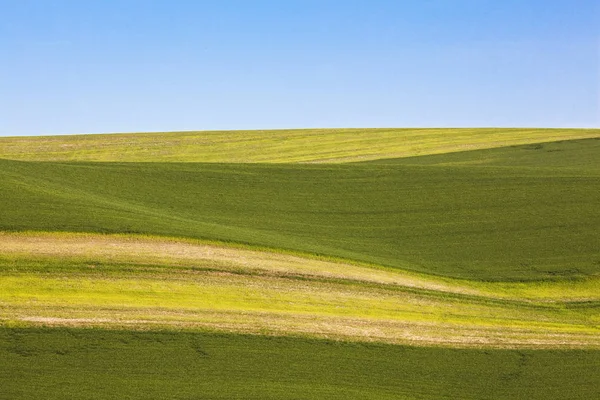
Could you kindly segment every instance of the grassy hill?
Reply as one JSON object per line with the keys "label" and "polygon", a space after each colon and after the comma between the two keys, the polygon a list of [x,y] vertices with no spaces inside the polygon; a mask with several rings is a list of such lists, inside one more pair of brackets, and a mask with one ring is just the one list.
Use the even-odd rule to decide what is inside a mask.
{"label": "grassy hill", "polygon": [[465,151],[440,154],[433,156],[425,156],[374,160],[370,163],[408,165],[467,166],[465,167],[482,166],[517,167],[541,168],[559,170],[565,172],[575,169],[582,171],[586,170],[591,172],[598,173],[600,166],[597,157],[600,151],[600,138],[595,138],[566,140],[525,145],[515,145],[504,147],[474,151]]}
{"label": "grassy hill", "polygon": [[514,346],[545,348],[600,348],[598,330],[600,303],[600,279],[530,283],[486,283],[434,277],[394,270],[237,248],[228,248],[191,241],[122,235],[58,234],[2,234],[0,245],[0,296],[3,300],[0,318],[19,324],[25,323],[135,329],[161,328],[191,330],[204,329],[261,334],[290,334],[342,340],[469,347],[486,345],[491,348]]}
{"label": "grassy hill", "polygon": [[600,130],[380,129],[157,133],[0,139],[0,398],[311,398],[586,399],[600,397],[600,187]]}
{"label": "grassy hill", "polygon": [[24,160],[70,161],[187,162],[249,163],[280,163],[301,162],[306,163],[321,162],[334,163],[392,158],[509,146],[513,145],[583,138],[600,137],[600,129],[391,129],[317,129],[246,131],[213,131],[59,136],[0,138],[0,158]]}
{"label": "grassy hill", "polygon": [[[524,160],[522,147],[413,158],[401,162],[345,164],[340,165],[161,163],[76,163],[0,161],[0,194],[5,204],[0,210],[0,230],[76,231],[150,234],[207,239],[331,256],[446,276],[490,280],[543,279],[590,276],[600,272],[600,212],[600,148],[596,139],[574,146],[569,141],[551,145],[565,151],[539,152],[529,162],[534,164],[520,165],[518,160]],[[557,154],[568,154],[561,168],[553,166]],[[494,160],[496,164],[471,163],[476,158]],[[571,159],[578,162],[564,166]],[[502,154],[491,158],[485,154]]]}

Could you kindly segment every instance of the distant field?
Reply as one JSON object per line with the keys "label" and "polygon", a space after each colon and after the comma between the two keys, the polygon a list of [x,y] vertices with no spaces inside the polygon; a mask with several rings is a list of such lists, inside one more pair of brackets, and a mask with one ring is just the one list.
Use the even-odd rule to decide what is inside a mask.
{"label": "distant field", "polygon": [[0,158],[26,160],[69,161],[187,162],[252,163],[326,162],[334,163],[414,156],[490,148],[532,143],[595,137],[600,137],[600,129],[488,129],[326,129],[292,130],[180,132],[123,134],[0,138]]}
{"label": "distant field", "polygon": [[[438,275],[485,280],[529,280],[592,276],[600,273],[600,148],[597,139],[575,145],[565,142],[552,145],[561,151],[525,150],[521,147],[502,150],[505,158],[492,165],[478,163],[457,165],[458,156],[448,165],[448,155],[424,156],[422,161],[436,165],[409,165],[414,159],[405,159],[404,163],[354,163],[342,165],[157,163],[76,163],[0,161],[0,229],[12,231],[31,230],[154,234],[215,240],[337,257]],[[535,165],[512,164],[510,154],[520,155],[529,151],[535,159]],[[564,154],[577,161],[572,167],[553,168],[556,154]],[[461,153],[468,163],[479,151]]]}
{"label": "distant field", "polygon": [[600,130],[488,129],[323,130],[158,133],[0,139],[0,399],[135,399],[139,398],[278,399],[600,399]]}
{"label": "distant field", "polygon": [[477,166],[500,167],[514,167],[561,170],[564,174],[575,169],[582,171],[586,170],[596,173],[600,172],[600,163],[598,159],[600,152],[600,137],[587,139],[569,140],[521,145],[514,145],[506,147],[469,151],[455,152],[430,156],[421,156],[374,160],[369,163],[405,165],[452,166],[473,167]]}

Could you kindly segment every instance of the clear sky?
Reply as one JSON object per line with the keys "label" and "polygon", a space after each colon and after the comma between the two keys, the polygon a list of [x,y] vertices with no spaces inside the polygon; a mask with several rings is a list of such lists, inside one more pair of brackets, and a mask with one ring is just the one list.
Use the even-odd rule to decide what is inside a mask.
{"label": "clear sky", "polygon": [[475,126],[600,127],[600,0],[363,0],[239,0],[154,0],[0,0],[0,136],[143,131],[328,127],[464,127]]}

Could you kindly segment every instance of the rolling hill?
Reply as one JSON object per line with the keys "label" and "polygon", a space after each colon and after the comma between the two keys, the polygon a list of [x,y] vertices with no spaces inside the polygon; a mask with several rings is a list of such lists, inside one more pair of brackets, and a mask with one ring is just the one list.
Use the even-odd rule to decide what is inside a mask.
{"label": "rolling hill", "polygon": [[440,154],[459,151],[503,147],[515,145],[599,137],[600,129],[413,129],[381,129],[308,129],[286,130],[168,132],[57,136],[0,138],[0,158],[23,160],[54,161],[173,162],[258,163],[340,163],[433,154]]}
{"label": "rolling hill", "polygon": [[600,194],[600,130],[470,129],[379,129],[153,133],[0,139],[0,395],[9,398],[232,398],[478,398],[590,399],[600,396]]}

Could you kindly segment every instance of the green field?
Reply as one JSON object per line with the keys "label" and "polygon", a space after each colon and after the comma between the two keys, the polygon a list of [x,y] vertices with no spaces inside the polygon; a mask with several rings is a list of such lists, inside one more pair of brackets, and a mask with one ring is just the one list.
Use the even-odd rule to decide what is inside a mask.
{"label": "green field", "polygon": [[299,338],[274,338],[257,336],[168,332],[138,332],[74,329],[0,329],[0,375],[3,398],[86,399],[299,399],[315,398],[332,399],[567,399],[594,399],[600,396],[596,373],[600,368],[600,351],[463,350],[318,341]]}
{"label": "green field", "polygon": [[361,341],[463,347],[600,348],[598,329],[600,322],[600,280],[593,278],[566,281],[494,283],[460,280],[288,255],[185,241],[117,235],[35,234],[2,234],[0,269],[0,297],[3,301],[0,317],[16,326],[35,324],[110,327],[132,329],[175,328],[188,331],[203,329],[260,334],[291,334],[357,342]]}
{"label": "green field", "polygon": [[[5,204],[0,211],[0,230],[71,231],[150,234],[208,239],[331,256],[445,276],[491,280],[551,279],[555,277],[586,277],[600,272],[600,212],[600,150],[597,140],[588,140],[572,151],[569,141],[553,145],[566,151],[536,153],[535,165],[512,165],[506,149],[495,165],[470,163],[466,166],[444,161],[450,156],[418,157],[435,165],[408,165],[414,158],[403,162],[344,164],[339,165],[164,163],[76,163],[0,161],[0,196]],[[552,168],[556,153],[569,153],[579,162],[572,167]],[[522,159],[523,150],[514,147],[513,152]],[[479,157],[475,152],[459,153],[466,157]]]}
{"label": "green field", "polygon": [[600,162],[600,130],[468,129],[381,129],[155,133],[0,139],[0,398],[415,398],[504,398],[587,399],[600,397]]}
{"label": "green field", "polygon": [[61,136],[0,138],[0,158],[26,160],[65,161],[188,162],[251,163],[337,163],[403,157],[499,147],[522,144],[596,137],[600,135],[600,129],[489,129],[319,129],[235,131],[215,131]]}

